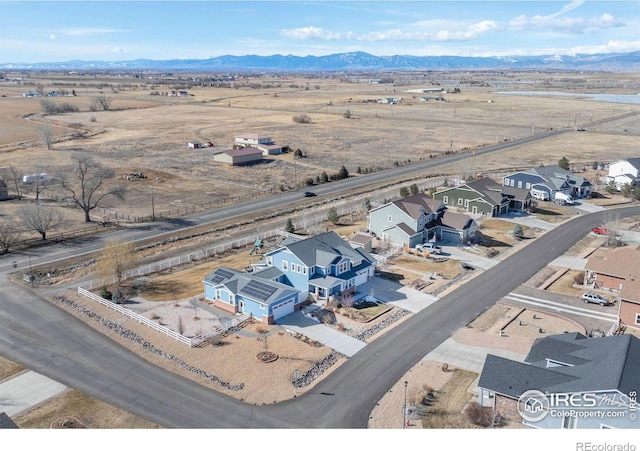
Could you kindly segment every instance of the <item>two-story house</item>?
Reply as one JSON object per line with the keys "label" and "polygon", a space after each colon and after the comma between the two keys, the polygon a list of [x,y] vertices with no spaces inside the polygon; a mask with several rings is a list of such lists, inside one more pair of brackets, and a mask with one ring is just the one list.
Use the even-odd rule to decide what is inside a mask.
{"label": "two-story house", "polygon": [[593,184],[583,177],[574,174],[557,166],[541,166],[533,169],[517,172],[504,176],[502,185],[518,188],[523,188],[528,190],[546,193],[548,199],[553,200],[557,192],[569,195],[575,198],[591,196],[593,188]]}
{"label": "two-story house", "polygon": [[625,184],[632,186],[640,186],[640,158],[627,158],[629,159],[619,160],[614,162],[609,165],[607,180],[609,182],[613,182],[619,191]]}
{"label": "two-story house", "polygon": [[488,354],[478,382],[478,402],[481,406],[494,408],[495,412],[510,419],[535,428],[548,429],[582,429],[639,428],[640,421],[635,414],[636,396],[640,370],[640,339],[632,335],[618,335],[596,338],[589,338],[577,332],[549,336],[536,339],[523,363]]}
{"label": "two-story house", "polygon": [[449,208],[458,208],[471,214],[476,215],[480,214],[493,217],[502,215],[506,213],[510,210],[525,211],[531,204],[531,195],[529,190],[521,188],[501,185],[487,177],[485,177],[460,186],[450,188],[434,193],[434,198],[440,200]]}
{"label": "two-story house", "polygon": [[282,146],[276,144],[270,136],[257,133],[244,133],[235,137],[235,147],[252,147],[260,149],[264,156],[281,154],[283,150]]}
{"label": "two-story house", "polygon": [[414,247],[436,237],[437,240],[459,243],[466,242],[474,236],[477,229],[477,223],[471,218],[465,215],[448,211],[440,199],[430,198],[426,193],[421,193],[394,201],[373,209],[369,211],[368,229],[385,242],[401,246]]}
{"label": "two-story house", "polygon": [[373,277],[375,268],[375,259],[362,247],[354,248],[334,232],[327,232],[305,239],[286,239],[279,248],[264,255],[264,262],[267,268],[277,269],[281,273],[278,280],[320,300],[326,300],[331,296],[355,292],[358,286],[368,281]]}
{"label": "two-story house", "polygon": [[368,220],[368,229],[375,234],[385,242],[412,247],[427,241],[433,234],[429,237],[429,232],[434,226],[436,219],[445,211],[445,207],[440,200],[433,199],[424,193],[414,195],[394,201],[370,210]]}

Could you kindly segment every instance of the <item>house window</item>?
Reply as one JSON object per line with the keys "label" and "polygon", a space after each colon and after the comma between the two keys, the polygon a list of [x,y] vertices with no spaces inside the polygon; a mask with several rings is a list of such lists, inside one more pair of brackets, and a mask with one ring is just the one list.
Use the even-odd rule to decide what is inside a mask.
{"label": "house window", "polygon": [[266,261],[268,266],[272,266],[273,265],[273,261],[271,256],[267,257]]}
{"label": "house window", "polygon": [[503,185],[508,186],[509,186],[509,180],[510,180],[509,178],[505,178],[503,184]]}
{"label": "house window", "polygon": [[518,188],[522,188],[522,181],[518,181]]}
{"label": "house window", "polygon": [[636,313],[635,322],[636,325],[640,325],[640,314],[638,313]]}
{"label": "house window", "polygon": [[512,178],[510,181],[510,186],[513,187],[515,186],[514,181]]}
{"label": "house window", "polygon": [[388,222],[392,222],[392,216],[390,215],[388,215]]}
{"label": "house window", "polygon": [[220,299],[220,295],[221,293],[219,289],[216,289],[215,292],[215,297],[216,299]]}
{"label": "house window", "polygon": [[283,271],[288,271],[288,263],[287,261],[283,261],[282,263],[282,267]]}
{"label": "house window", "polygon": [[302,269],[301,270],[301,265],[296,265],[296,271],[297,273],[301,273]]}
{"label": "house window", "polygon": [[448,196],[443,196],[443,202],[444,204],[448,204]]}
{"label": "house window", "polygon": [[302,274],[305,274],[306,276],[307,272],[307,267],[302,267]]}
{"label": "house window", "polygon": [[465,200],[464,203],[465,208],[468,208],[469,204],[469,201],[467,200]]}
{"label": "house window", "polygon": [[459,206],[463,205],[463,203],[464,199],[460,198],[458,198],[458,204]]}
{"label": "house window", "polygon": [[260,306],[261,310],[265,310],[266,307],[265,304],[260,304]]}
{"label": "house window", "polygon": [[531,185],[528,181],[526,184],[526,189],[530,189],[531,187]]}
{"label": "house window", "polygon": [[562,425],[562,429],[575,429],[576,427],[577,420],[576,416],[572,415],[568,415],[570,416],[564,416],[563,419]]}

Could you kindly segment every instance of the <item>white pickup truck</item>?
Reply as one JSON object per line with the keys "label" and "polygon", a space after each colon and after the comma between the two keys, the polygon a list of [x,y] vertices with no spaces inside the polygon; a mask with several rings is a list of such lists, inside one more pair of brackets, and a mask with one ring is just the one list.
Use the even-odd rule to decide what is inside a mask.
{"label": "white pickup truck", "polygon": [[423,251],[427,251],[434,254],[440,254],[442,253],[442,249],[438,246],[436,245],[432,242],[425,242],[427,243],[418,244],[416,247],[417,250]]}

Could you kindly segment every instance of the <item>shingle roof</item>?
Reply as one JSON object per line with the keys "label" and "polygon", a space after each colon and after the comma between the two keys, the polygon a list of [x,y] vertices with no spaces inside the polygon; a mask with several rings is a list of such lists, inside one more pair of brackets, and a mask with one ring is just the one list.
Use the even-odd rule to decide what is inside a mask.
{"label": "shingle roof", "polygon": [[287,244],[286,248],[305,264],[306,266],[311,267],[316,265],[327,266],[343,256],[351,260],[357,264],[366,259],[370,263],[374,261],[372,256],[361,248],[356,249],[352,248],[349,244],[334,232],[330,231],[302,240]]}
{"label": "shingle roof", "polygon": [[640,246],[624,246],[610,249],[603,255],[589,257],[585,267],[586,270],[627,279],[633,276],[640,276],[640,269],[638,265],[640,261]]}
{"label": "shingle roof", "polygon": [[499,184],[491,179],[487,177],[482,178],[468,183],[467,186],[478,192],[483,198],[486,201],[492,205],[500,205],[503,201],[502,189],[504,188]]}
{"label": "shingle roof", "polygon": [[564,184],[566,183],[571,186],[591,186],[592,184],[588,180],[581,176],[576,175],[568,171],[557,166],[541,166],[531,170],[530,173],[538,174],[542,177],[556,189],[561,189]]}
{"label": "shingle roof", "polygon": [[4,412],[0,412],[0,429],[17,429],[19,428],[15,422]]}
{"label": "shingle roof", "polygon": [[472,222],[472,218],[464,214],[453,212],[447,210],[439,217],[437,222],[439,226],[440,225],[450,228],[458,230],[463,230],[469,226]]}
{"label": "shingle roof", "polygon": [[[254,274],[241,272],[228,268],[219,268],[214,271],[205,277],[205,281],[215,286],[223,286],[235,295],[239,294],[243,297],[267,304],[270,304],[292,294],[300,292],[299,290],[284,284],[259,276],[258,273]],[[269,287],[269,290],[257,290],[253,289],[253,285],[265,286]],[[221,272],[222,271],[223,279],[219,279]]]}
{"label": "shingle roof", "polygon": [[430,197],[426,193],[421,193],[391,202],[400,209],[405,212],[413,219],[418,219],[421,214],[431,214],[437,212],[437,210],[442,204],[441,202]]}
{"label": "shingle roof", "polygon": [[[488,355],[478,385],[483,388],[509,396],[518,397],[529,388],[556,393],[591,392],[607,390],[617,390],[625,394],[638,388],[640,369],[640,339],[632,335],[617,335],[590,339],[579,333],[569,333],[550,336],[536,340],[525,360],[525,364]],[[549,359],[560,365],[545,367]]]}

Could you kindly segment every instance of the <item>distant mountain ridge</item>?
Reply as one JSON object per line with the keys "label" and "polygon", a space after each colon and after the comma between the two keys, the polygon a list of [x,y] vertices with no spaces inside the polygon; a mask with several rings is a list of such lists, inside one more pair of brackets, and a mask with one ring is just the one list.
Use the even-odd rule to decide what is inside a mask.
{"label": "distant mountain ridge", "polygon": [[433,70],[526,69],[571,70],[625,72],[640,71],[640,51],[626,53],[492,57],[430,56],[415,56],[407,55],[377,56],[364,52],[354,52],[317,56],[273,55],[269,56],[247,55],[242,56],[226,55],[204,59],[182,59],[160,60],[142,59],[118,61],[91,61],[75,60],[63,62],[19,63],[0,63],[0,70],[137,70],[228,71],[369,71],[396,70]]}

